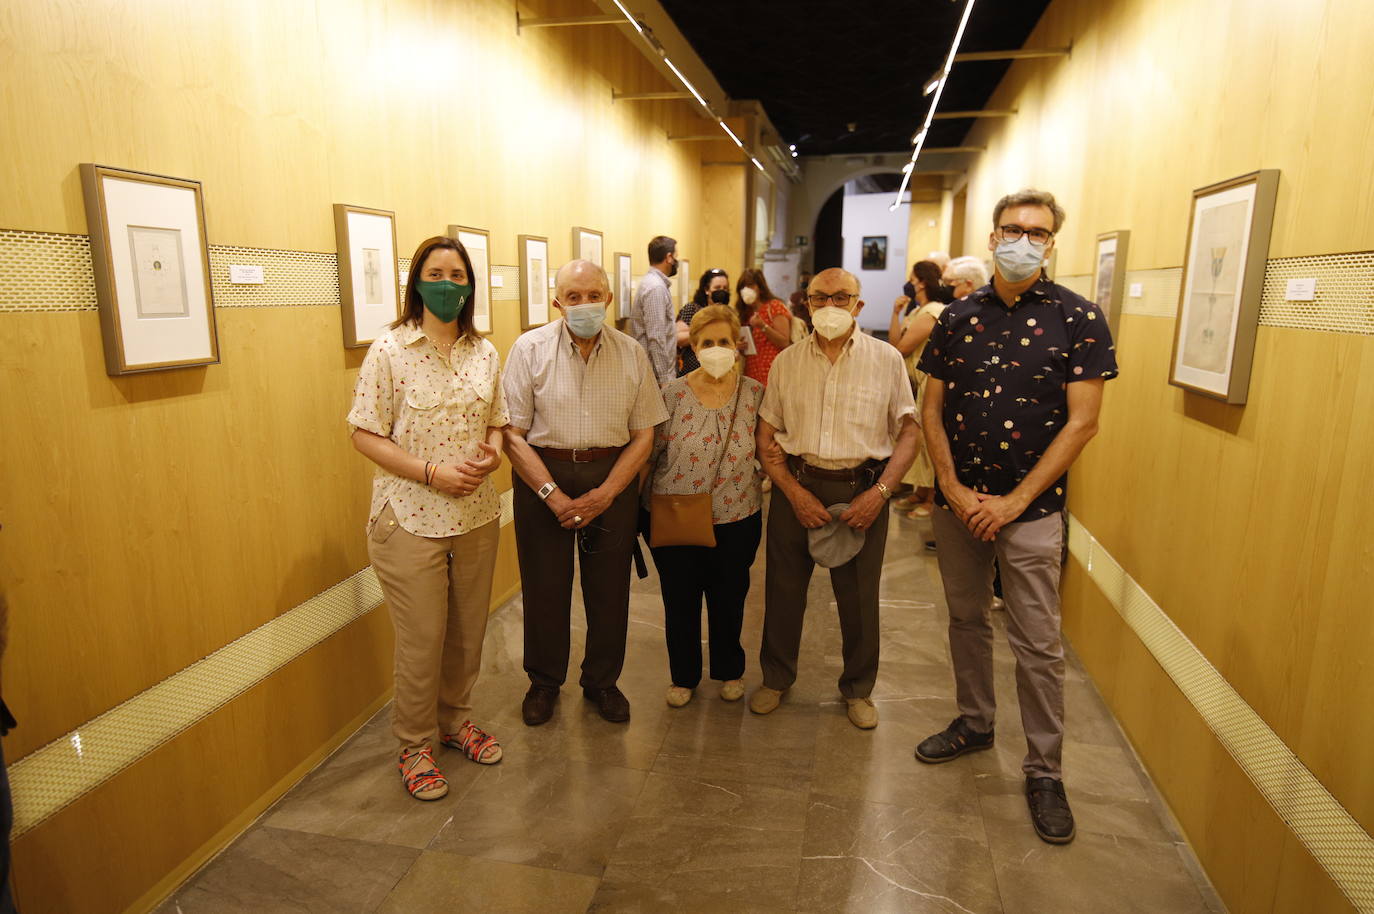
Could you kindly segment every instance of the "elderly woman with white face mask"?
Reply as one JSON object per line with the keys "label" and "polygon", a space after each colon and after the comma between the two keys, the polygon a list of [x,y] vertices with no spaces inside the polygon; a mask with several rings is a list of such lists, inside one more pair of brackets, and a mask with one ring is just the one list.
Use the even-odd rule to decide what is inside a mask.
{"label": "elderly woman with white face mask", "polygon": [[[737,347],[741,326],[734,309],[714,304],[698,311],[690,324],[690,344],[701,366],[661,389],[670,417],[656,429],[651,460],[651,549],[659,575],[665,610],[665,628],[672,683],[666,695],[670,707],[687,705],[702,677],[701,608],[705,597],[709,630],[710,678],[721,681],[720,698],[732,702],[742,697],[745,656],[740,643],[744,604],[749,588],[751,567],[761,538],[762,475],[755,460],[755,427],[764,385],[743,375]],[[698,495],[696,524],[685,524],[683,510]],[[670,530],[664,517],[673,514],[678,525]]]}

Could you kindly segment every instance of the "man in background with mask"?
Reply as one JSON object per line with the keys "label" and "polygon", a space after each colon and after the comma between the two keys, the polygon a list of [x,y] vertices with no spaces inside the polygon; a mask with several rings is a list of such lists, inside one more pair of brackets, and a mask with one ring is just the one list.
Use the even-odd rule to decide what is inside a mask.
{"label": "man in background with mask", "polygon": [[628,329],[631,336],[638,341],[647,353],[659,384],[663,385],[677,377],[677,357],[678,335],[670,291],[671,283],[670,278],[676,275],[678,268],[675,240],[666,236],[657,236],[648,243],[648,256],[650,269],[641,280],[628,315]]}
{"label": "man in background with mask", "polygon": [[815,333],[782,351],[773,362],[757,428],[757,450],[774,485],[767,530],[764,628],[760,656],[764,684],[750,698],[753,713],[772,713],[795,680],[809,581],[815,565],[809,531],[844,524],[857,551],[829,570],[842,630],[844,668],[838,683],[852,723],[863,730],[877,726],[878,714],[870,698],[879,664],[879,586],[888,522],[887,501],[914,459],[918,440],[914,399],[901,355],[892,346],[856,331],[854,317],[863,307],[858,279],[840,268],[823,270],[812,280],[807,296]]}
{"label": "man in background with mask", "polygon": [[1024,189],[997,202],[989,244],[995,263],[995,280],[949,306],[938,320],[918,368],[929,374],[923,406],[923,432],[937,476],[937,509],[932,517],[950,619],[949,636],[959,715],[948,728],[918,744],[916,758],[933,765],[994,745],[993,631],[988,619],[994,558],[1000,568],[1007,613],[1007,634],[1017,665],[1017,693],[1029,751],[1024,760],[1025,790],[1033,826],[1044,841],[1061,844],[1071,842],[1076,830],[1061,778],[1064,669],[1058,589],[1068,468],[1095,433],[1105,380],[1117,376],[1114,348],[1103,314],[1096,305],[1043,277],[1042,269],[1065,214],[1050,193]]}
{"label": "man in background with mask", "polygon": [[585,698],[595,702],[602,717],[613,722],[629,721],[629,703],[616,684],[623,666],[628,620],[630,562],[637,529],[637,473],[649,455],[655,426],[668,418],[657,380],[641,345],[603,322],[612,296],[604,269],[589,261],[575,259],[561,268],[556,277],[554,302],[563,318],[521,335],[508,356],[503,385],[511,420],[505,431],[505,449],[514,469],[513,500],[516,543],[523,591],[524,665],[531,683],[522,705],[522,720],[531,727],[549,721],[568,669],[574,552],[580,565],[587,634],[580,682]]}

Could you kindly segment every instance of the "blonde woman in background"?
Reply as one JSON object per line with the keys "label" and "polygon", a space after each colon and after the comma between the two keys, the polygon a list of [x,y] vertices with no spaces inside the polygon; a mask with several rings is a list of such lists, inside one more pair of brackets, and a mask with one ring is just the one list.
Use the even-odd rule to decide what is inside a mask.
{"label": "blonde woman in background", "polygon": [[480,667],[499,532],[500,501],[488,477],[499,465],[502,430],[508,423],[496,348],[473,328],[473,267],[461,242],[436,236],[419,244],[405,289],[405,315],[372,343],[359,374],[349,421],[354,446],[376,464],[368,526],[368,550],[395,627],[395,687],[393,730],[399,745],[398,765],[405,788],[418,800],[438,800],[449,788],[433,757],[434,739],[480,764],[495,764],[503,755],[497,740],[472,723],[470,698]]}
{"label": "blonde woman in background", "polygon": [[[912,268],[913,284],[917,306],[907,311],[912,302],[907,296],[899,296],[894,302],[888,338],[903,356],[916,400],[918,416],[920,411],[925,375],[917,370],[916,364],[940,314],[946,306],[940,299],[948,296],[941,286],[941,268],[935,263],[925,259],[916,263]],[[933,505],[934,470],[923,445],[902,482],[915,487],[914,494],[898,502],[898,508],[911,508],[907,516],[913,518],[928,518]]]}

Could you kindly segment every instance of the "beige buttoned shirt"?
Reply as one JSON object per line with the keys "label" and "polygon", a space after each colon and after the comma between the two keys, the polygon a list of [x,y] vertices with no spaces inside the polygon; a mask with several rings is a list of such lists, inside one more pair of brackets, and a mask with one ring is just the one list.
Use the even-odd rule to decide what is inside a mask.
{"label": "beige buttoned shirt", "polygon": [[821,349],[815,333],[783,350],[774,360],[759,415],[777,430],[776,439],[784,451],[818,467],[829,469],[853,468],[871,459],[890,458],[904,417],[915,417],[916,407],[902,357],[895,347],[864,334],[856,329],[833,366]]}
{"label": "beige buttoned shirt", "polygon": [[656,426],[668,416],[655,374],[644,350],[633,338],[608,326],[604,326],[590,355],[585,362],[561,319],[521,335],[510,351],[503,385],[513,427],[527,429],[526,442],[534,446],[576,450],[627,445],[632,431]]}
{"label": "beige buttoned shirt", "polygon": [[[483,455],[477,444],[485,439],[489,428],[507,426],[509,419],[502,390],[498,354],[492,342],[478,336],[461,336],[446,359],[417,325],[405,324],[382,334],[372,344],[360,369],[348,424],[390,439],[408,453],[432,463],[458,464]],[[418,536],[441,537],[465,534],[500,517],[500,500],[489,477],[468,496],[453,496],[377,466],[368,524],[369,530],[389,501],[402,528]]]}

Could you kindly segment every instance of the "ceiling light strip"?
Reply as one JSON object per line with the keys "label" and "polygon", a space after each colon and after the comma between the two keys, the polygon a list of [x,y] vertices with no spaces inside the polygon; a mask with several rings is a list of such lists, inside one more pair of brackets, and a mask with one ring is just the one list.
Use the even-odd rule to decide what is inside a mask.
{"label": "ceiling light strip", "polygon": [[647,42],[657,55],[703,108],[711,119],[716,120],[718,124],[736,145],[766,177],[767,171],[755,155],[730,128],[666,54],[661,45],[629,11],[620,0],[612,0],[615,6],[634,29]]}
{"label": "ceiling light strip", "polygon": [[951,70],[974,4],[974,0],[967,0],[965,7],[944,66],[941,71],[925,121],[915,138],[915,145],[909,167],[905,168],[902,181],[894,202],[889,209],[894,212],[901,203],[921,152]]}

